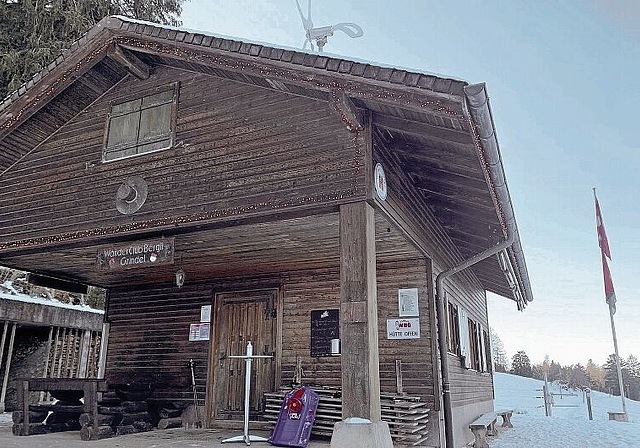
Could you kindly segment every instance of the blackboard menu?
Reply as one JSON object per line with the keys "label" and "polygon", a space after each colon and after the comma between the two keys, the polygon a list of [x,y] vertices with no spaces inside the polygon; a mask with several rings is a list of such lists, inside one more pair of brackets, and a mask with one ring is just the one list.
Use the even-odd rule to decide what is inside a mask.
{"label": "blackboard menu", "polygon": [[318,357],[331,356],[331,340],[339,338],[339,309],[329,309],[327,310],[315,310],[311,311],[311,357]]}

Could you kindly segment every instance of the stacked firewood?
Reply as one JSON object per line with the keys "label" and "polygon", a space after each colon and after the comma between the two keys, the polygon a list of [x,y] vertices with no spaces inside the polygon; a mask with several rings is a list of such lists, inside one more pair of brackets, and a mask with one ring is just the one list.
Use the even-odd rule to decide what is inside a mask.
{"label": "stacked firewood", "polygon": [[179,409],[174,408],[171,406],[166,405],[160,408],[159,408],[158,412],[160,419],[158,423],[158,429],[164,429],[177,428],[183,426],[182,411]]}
{"label": "stacked firewood", "polygon": [[[58,391],[56,395],[62,399],[53,404],[35,405],[29,405],[29,434],[43,434],[51,432],[57,432],[73,430],[77,430],[81,428],[79,418],[83,411],[83,405],[79,398],[71,392],[64,392]],[[14,411],[12,415],[13,426],[12,431],[14,435],[24,435],[24,411]]]}
{"label": "stacked firewood", "polygon": [[147,388],[134,389],[124,388],[116,388],[114,392],[104,394],[98,408],[98,421],[94,423],[92,414],[82,414],[79,419],[81,426],[80,435],[82,440],[97,440],[127,434],[148,431],[154,428],[158,420],[149,411],[149,406],[146,400],[151,394],[151,390]]}
{"label": "stacked firewood", "polygon": [[[30,406],[29,415],[29,434],[43,434],[49,432],[45,426],[44,422],[49,412],[48,407],[42,406]],[[24,434],[24,411],[13,411],[12,416],[13,425],[12,430],[13,434],[17,436]]]}

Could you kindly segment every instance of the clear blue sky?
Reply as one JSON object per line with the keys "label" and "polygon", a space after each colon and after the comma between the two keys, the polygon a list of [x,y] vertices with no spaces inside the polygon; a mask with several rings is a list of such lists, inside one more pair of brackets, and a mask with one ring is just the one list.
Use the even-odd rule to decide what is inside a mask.
{"label": "clear blue sky", "polygon": [[[640,274],[638,259],[640,252],[640,126],[637,106],[640,102],[640,4],[637,0],[532,1],[316,0],[311,9],[315,27],[353,21],[364,29],[365,37],[353,39],[337,32],[324,49],[328,52],[487,84],[511,196],[514,204],[535,298],[524,313],[517,312],[513,301],[490,295],[490,321],[504,343],[510,357],[518,350],[526,350],[533,362],[541,362],[546,354],[563,364],[584,363],[590,358],[601,365],[613,350],[608,312],[604,297],[599,250],[596,236],[592,188],[596,186],[613,258],[610,265],[618,299],[616,319],[621,356],[640,355]],[[304,33],[294,0],[192,0],[184,4],[183,27],[298,48],[302,47]],[[306,12],[306,0],[300,2]]]}

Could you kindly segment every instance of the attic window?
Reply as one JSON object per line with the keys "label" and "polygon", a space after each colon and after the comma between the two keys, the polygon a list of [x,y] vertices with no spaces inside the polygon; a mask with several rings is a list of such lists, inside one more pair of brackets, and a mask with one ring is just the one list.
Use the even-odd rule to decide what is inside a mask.
{"label": "attic window", "polygon": [[173,142],[175,124],[174,113],[177,95],[177,83],[161,91],[124,102],[112,105],[110,111],[103,155],[103,161],[111,161],[126,158],[170,148]]}

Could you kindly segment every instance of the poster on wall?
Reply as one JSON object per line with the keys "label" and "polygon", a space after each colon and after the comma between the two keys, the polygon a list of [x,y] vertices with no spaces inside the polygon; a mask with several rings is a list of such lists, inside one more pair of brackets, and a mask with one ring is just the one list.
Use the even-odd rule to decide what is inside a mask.
{"label": "poster on wall", "polygon": [[387,339],[420,339],[420,325],[419,318],[409,318],[407,319],[387,319]]}
{"label": "poster on wall", "polygon": [[326,310],[311,310],[311,357],[317,357],[332,356],[331,343],[332,339],[339,339],[339,309],[328,309]]}
{"label": "poster on wall", "polygon": [[197,323],[193,324],[190,324],[189,341],[208,341],[210,338],[210,323]]}
{"label": "poster on wall", "polygon": [[200,322],[202,323],[206,323],[211,322],[211,312],[212,306],[210,305],[203,305],[205,306],[201,306],[201,313]]}
{"label": "poster on wall", "polygon": [[419,316],[418,299],[418,288],[405,288],[398,291],[399,317],[404,317]]}

